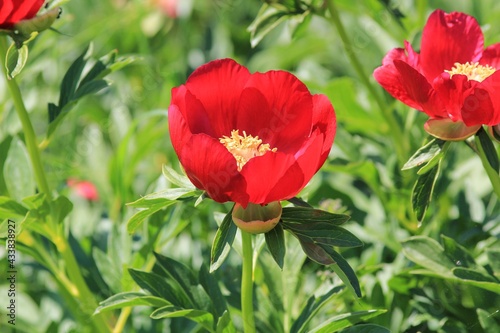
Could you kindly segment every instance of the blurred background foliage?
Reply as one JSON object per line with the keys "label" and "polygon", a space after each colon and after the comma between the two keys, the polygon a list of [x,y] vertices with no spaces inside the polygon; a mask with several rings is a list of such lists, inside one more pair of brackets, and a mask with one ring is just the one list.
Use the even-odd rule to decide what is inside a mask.
{"label": "blurred background foliage", "polygon": [[[463,142],[452,145],[444,161],[432,201],[422,224],[417,221],[411,210],[411,189],[417,177],[415,170],[401,171],[402,164],[428,139],[422,127],[427,117],[392,99],[377,86],[370,74],[390,48],[402,46],[405,39],[417,45],[427,17],[435,9],[465,12],[476,17],[484,30],[486,45],[500,41],[500,3],[494,0],[476,1],[342,0],[334,1],[354,53],[360,60],[364,71],[404,136],[401,142],[374,98],[353,68],[335,26],[322,15],[310,15],[302,25],[296,20],[284,20],[252,49],[250,27],[264,2],[255,0],[149,0],[90,0],[66,2],[61,19],[53,26],[60,32],[46,31],[31,44],[29,62],[18,79],[38,137],[42,141],[48,128],[47,103],[57,101],[62,77],[70,65],[91,42],[97,59],[115,48],[119,54],[138,57],[133,64],[110,76],[112,87],[78,102],[41,153],[51,186],[69,197],[75,208],[64,223],[71,235],[70,241],[91,290],[101,301],[119,292],[139,290],[126,269],[150,270],[154,263],[153,250],[197,270],[210,259],[210,248],[219,220],[231,207],[205,200],[195,208],[193,201],[173,205],[152,215],[133,236],[126,232],[126,222],[137,211],[125,205],[146,194],[173,186],[161,175],[162,164],[181,170],[169,141],[167,116],[171,88],[180,85],[196,67],[213,59],[231,57],[254,71],[278,69],[292,71],[315,93],[326,93],[336,109],[338,124],[337,136],[329,160],[300,195],[315,207],[352,216],[346,227],[364,242],[364,247],[341,251],[355,270],[362,286],[363,296],[360,300],[343,288],[329,298],[309,327],[313,327],[340,313],[373,309],[387,309],[385,313],[364,321],[397,332],[497,332],[500,327],[500,293],[498,288],[485,289],[445,274],[425,260],[418,241],[443,243],[442,235],[452,239],[474,258],[498,286],[500,240],[500,206],[477,157]],[[330,270],[305,258],[294,238],[288,241],[287,265],[282,273],[263,247],[256,270],[256,292],[259,329],[263,332],[288,332],[312,293],[319,296],[342,283]],[[18,293],[18,332],[82,332],[89,331],[68,312],[52,275],[29,255],[19,254]],[[202,329],[186,319],[151,320],[148,307],[134,307],[127,316],[120,309],[113,312],[114,319],[126,317],[125,332],[198,332]],[[11,143],[23,134],[4,82],[0,80],[0,167],[4,164]],[[240,258],[234,250],[215,275],[230,306],[239,309]],[[88,180],[98,188],[99,200],[89,201],[67,186],[67,179]],[[0,194],[15,197],[17,193],[9,193],[4,173],[0,178]],[[7,267],[5,252],[0,250],[0,267]],[[6,295],[6,281],[0,281],[0,295]],[[318,14],[326,12],[317,0]],[[236,327],[241,325],[233,314]]]}

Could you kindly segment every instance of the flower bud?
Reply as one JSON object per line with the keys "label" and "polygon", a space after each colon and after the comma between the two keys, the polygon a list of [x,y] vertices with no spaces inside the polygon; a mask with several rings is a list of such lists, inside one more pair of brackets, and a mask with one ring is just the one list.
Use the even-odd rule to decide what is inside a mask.
{"label": "flower bud", "polygon": [[242,230],[254,234],[265,233],[273,229],[279,222],[282,212],[282,208],[279,200],[265,205],[261,205],[249,203],[247,207],[243,208],[240,204],[236,203],[233,209],[232,216],[234,223]]}

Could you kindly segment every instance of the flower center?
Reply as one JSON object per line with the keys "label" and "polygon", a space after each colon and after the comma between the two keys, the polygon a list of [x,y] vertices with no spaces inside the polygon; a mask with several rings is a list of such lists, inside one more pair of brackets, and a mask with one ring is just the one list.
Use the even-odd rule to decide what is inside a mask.
{"label": "flower center", "polygon": [[488,65],[484,66],[476,62],[471,63],[467,62],[465,64],[461,64],[457,62],[451,70],[446,70],[444,71],[450,74],[450,78],[456,74],[466,75],[469,80],[473,80],[481,82],[495,72],[495,68]]}
{"label": "flower center", "polygon": [[245,131],[243,131],[243,136],[239,135],[239,130],[231,130],[231,137],[225,136],[219,139],[220,141],[228,150],[235,158],[237,163],[238,171],[240,171],[247,162],[251,159],[257,156],[263,156],[267,151],[276,152],[278,148],[273,148],[271,149],[269,144],[263,144],[261,139],[257,136],[254,137],[250,135],[247,135]]}

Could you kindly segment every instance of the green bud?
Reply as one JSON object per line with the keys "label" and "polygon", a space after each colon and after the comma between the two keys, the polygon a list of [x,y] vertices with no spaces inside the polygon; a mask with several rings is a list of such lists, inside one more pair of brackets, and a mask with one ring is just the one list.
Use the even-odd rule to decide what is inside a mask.
{"label": "green bud", "polygon": [[263,206],[256,204],[249,203],[247,207],[243,208],[240,204],[236,203],[233,209],[232,215],[233,221],[239,228],[246,232],[254,234],[265,233],[271,230],[279,223],[282,212],[282,208],[279,201],[275,201]]}

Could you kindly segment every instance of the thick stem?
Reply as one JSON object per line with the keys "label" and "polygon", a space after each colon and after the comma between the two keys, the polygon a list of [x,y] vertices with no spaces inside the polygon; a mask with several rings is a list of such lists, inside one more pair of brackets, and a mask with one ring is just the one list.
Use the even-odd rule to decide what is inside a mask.
{"label": "thick stem", "polygon": [[2,56],[0,65],[3,69],[5,75],[7,86],[14,103],[15,108],[22,125],[26,145],[28,152],[35,174],[36,179],[40,192],[44,193],[50,202],[51,194],[50,190],[41,160],[40,153],[36,142],[36,138],[34,130],[27,111],[24,104],[20,90],[14,78],[9,79],[4,64],[5,57],[8,49],[7,37],[1,38],[0,36],[0,52]]}
{"label": "thick stem", "polygon": [[252,333],[256,332],[253,308],[253,258],[252,235],[240,229],[242,240],[243,256],[241,294],[241,299],[242,315],[245,333]]}
{"label": "thick stem", "polygon": [[400,126],[393,115],[391,110],[383,101],[379,95],[365,72],[361,62],[359,60],[343,25],[333,0],[328,0],[326,1],[330,16],[330,20],[336,28],[343,44],[345,51],[359,78],[376,102],[389,126],[389,130],[394,139],[394,143],[400,163],[404,163],[406,158],[406,150],[407,140],[405,140]]}
{"label": "thick stem", "polygon": [[481,140],[477,134],[474,139],[475,140],[476,148],[475,150],[481,160],[483,166],[489,178],[494,191],[500,201],[500,176],[498,172],[492,168],[481,143]]}

